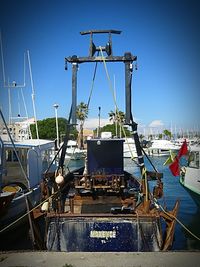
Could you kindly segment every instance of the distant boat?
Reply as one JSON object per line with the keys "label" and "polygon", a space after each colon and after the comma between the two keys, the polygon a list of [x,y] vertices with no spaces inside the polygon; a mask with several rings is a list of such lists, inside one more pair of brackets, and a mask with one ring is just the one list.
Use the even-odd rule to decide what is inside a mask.
{"label": "distant boat", "polygon": [[159,139],[155,139],[151,141],[150,140],[150,144],[147,150],[148,154],[154,156],[165,156],[170,154],[170,150],[174,151],[178,151],[179,150],[181,145],[179,144],[175,144],[171,141],[169,140]]}
{"label": "distant boat", "polygon": [[[67,144],[67,146],[65,158],[67,159],[78,160],[84,158],[85,158],[86,152],[86,150],[78,148],[77,142],[73,140],[69,140]],[[60,145],[61,147],[63,143],[61,143]]]}
{"label": "distant boat", "polygon": [[[6,227],[17,219],[24,215],[27,211],[26,197],[29,202],[31,207],[36,206],[41,200],[41,195],[40,184],[43,178],[43,174],[47,168],[50,161],[50,153],[52,153],[52,149],[54,146],[54,142],[47,140],[29,139],[31,140],[26,140],[14,142],[17,153],[25,173],[25,176],[21,168],[12,143],[10,142],[3,142],[1,139],[1,160],[0,158],[1,166],[0,201],[0,207],[4,208],[0,215],[0,232]],[[52,166],[51,171],[54,171],[54,166]],[[7,201],[6,206],[5,201]]]}
{"label": "distant boat", "polygon": [[200,157],[200,145],[192,145],[194,146],[190,146],[190,150],[189,154],[188,163],[186,167],[182,167],[181,169],[180,182],[181,184],[187,191],[191,196],[199,208],[200,208],[200,161],[199,163]]}
{"label": "distant boat", "polygon": [[124,158],[137,158],[137,153],[134,139],[132,138],[126,138],[123,145],[123,152]]}
{"label": "distant boat", "polygon": [[[123,157],[126,158],[137,158],[137,154],[134,138],[128,137],[129,138],[124,138],[123,141],[124,141],[123,144]],[[104,139],[111,139],[112,137],[112,133],[110,132],[101,132],[101,138]]]}

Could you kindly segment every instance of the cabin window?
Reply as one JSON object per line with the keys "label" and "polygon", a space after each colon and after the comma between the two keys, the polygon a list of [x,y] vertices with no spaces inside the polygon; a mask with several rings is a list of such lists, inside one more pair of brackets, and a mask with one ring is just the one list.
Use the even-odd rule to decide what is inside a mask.
{"label": "cabin window", "polygon": [[21,149],[20,152],[20,159],[22,163],[22,164],[26,164],[27,160],[27,149]]}
{"label": "cabin window", "polygon": [[199,168],[199,152],[197,152],[193,151],[195,152],[190,152],[188,162],[188,166],[192,168]]}
{"label": "cabin window", "polygon": [[[6,161],[9,162],[17,162],[18,160],[17,156],[15,152],[16,151],[11,150],[7,150],[6,153]],[[19,151],[17,151],[18,157],[19,155]]]}
{"label": "cabin window", "polygon": [[7,150],[6,153],[6,160],[7,162],[11,162],[12,160],[12,150]]}

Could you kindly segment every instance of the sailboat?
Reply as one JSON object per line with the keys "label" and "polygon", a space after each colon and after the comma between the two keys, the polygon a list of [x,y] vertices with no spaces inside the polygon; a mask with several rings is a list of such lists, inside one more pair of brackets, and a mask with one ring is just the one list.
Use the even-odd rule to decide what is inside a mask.
{"label": "sailboat", "polygon": [[[163,196],[163,191],[162,174],[157,171],[151,172],[146,170],[143,151],[140,145],[137,129],[137,125],[134,121],[131,111],[131,84],[133,68],[133,64],[138,58],[127,51],[123,56],[114,56],[112,48],[112,34],[120,34],[122,31],[112,30],[91,30],[89,31],[81,32],[81,35],[90,35],[90,42],[89,55],[86,57],[80,57],[74,56],[65,58],[66,62],[72,64],[72,104],[67,126],[67,130],[56,175],[49,180],[48,191],[52,197],[50,202],[48,198],[49,205],[46,211],[46,248],[50,251],[86,251],[90,252],[129,251],[164,251],[170,249],[173,243],[175,224],[175,218],[178,212],[179,202],[176,202],[173,210],[168,211],[160,206],[158,199]],[[73,171],[65,171],[64,161],[71,125],[76,125],[76,104],[77,82],[77,70],[79,65],[88,62],[97,64],[99,62],[103,63],[107,73],[106,66],[107,62],[122,62],[125,66],[126,116],[126,122],[132,129],[137,155],[138,165],[141,177],[138,177],[124,170],[123,149],[124,140],[120,138],[102,138],[100,137],[87,140],[87,153],[84,167],[78,169]],[[93,41],[93,34],[108,34],[108,41],[106,45],[96,47]],[[153,179],[157,182],[152,192],[150,191],[149,182]]]}

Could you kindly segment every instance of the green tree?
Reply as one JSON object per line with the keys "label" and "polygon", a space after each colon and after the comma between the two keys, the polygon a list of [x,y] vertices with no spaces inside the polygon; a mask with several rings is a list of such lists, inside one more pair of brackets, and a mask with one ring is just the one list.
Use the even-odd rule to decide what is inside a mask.
{"label": "green tree", "polygon": [[[116,132],[114,131],[116,131],[115,126],[115,124],[108,124],[102,127],[101,128],[101,132],[111,132],[112,134],[112,136],[116,136]],[[130,137],[131,136],[131,132],[126,128],[128,127],[124,127],[125,133],[127,137]],[[95,129],[94,131],[95,137],[97,133],[97,129]],[[123,131],[122,133],[122,137],[125,137]]]}
{"label": "green tree", "polygon": [[[48,119],[40,120],[38,122],[38,127],[39,137],[42,139],[48,139],[52,140],[56,139],[56,125],[55,118],[46,118]],[[59,135],[60,137],[64,136],[66,132],[66,128],[67,120],[64,118],[58,118],[58,123]],[[36,128],[35,124],[30,125],[31,129],[32,136],[34,139],[37,138],[36,133]],[[74,127],[71,133],[72,135],[73,133],[73,139],[76,139],[78,134],[76,129]]]}
{"label": "green tree", "polygon": [[76,113],[77,118],[80,122],[80,148],[84,148],[83,141],[83,125],[85,120],[88,116],[88,108],[87,104],[83,103],[85,102],[79,102],[81,103],[77,106]]}

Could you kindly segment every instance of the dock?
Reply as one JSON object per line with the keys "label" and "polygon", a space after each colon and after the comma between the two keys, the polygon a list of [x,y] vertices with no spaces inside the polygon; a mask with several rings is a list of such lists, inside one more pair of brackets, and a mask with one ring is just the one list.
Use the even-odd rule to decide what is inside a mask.
{"label": "dock", "polygon": [[28,251],[24,252],[0,252],[0,267],[58,267],[173,267],[188,267],[190,266],[195,267],[199,267],[200,257],[200,251],[188,252],[189,251],[167,252],[121,252],[117,253],[109,252],[105,253],[97,252],[99,253],[91,252],[49,252],[43,251],[37,252]]}

